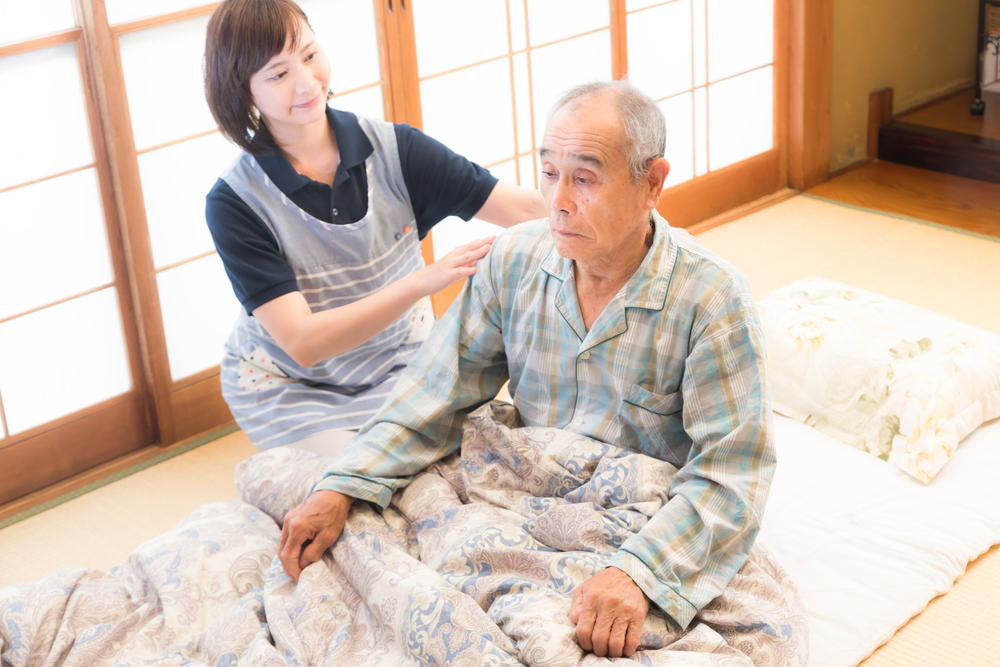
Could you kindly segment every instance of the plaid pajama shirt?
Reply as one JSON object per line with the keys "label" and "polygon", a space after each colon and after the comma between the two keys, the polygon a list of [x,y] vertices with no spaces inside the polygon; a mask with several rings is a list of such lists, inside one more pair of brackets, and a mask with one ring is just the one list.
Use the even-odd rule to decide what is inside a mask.
{"label": "plaid pajama shirt", "polygon": [[764,383],[763,341],[752,300],[743,279],[726,263],[673,229],[654,212],[654,240],[640,267],[587,331],[576,297],[573,262],[556,253],[545,220],[522,224],[501,235],[454,305],[449,309],[397,384],[391,398],[315,488],[332,490],[386,506],[392,493],[416,473],[460,447],[464,415],[493,398],[505,381],[525,425],[558,427],[665,460],[678,468],[668,492],[669,500],[616,554],[612,563],[630,575],[651,600],[683,628],[723,589],[743,564],[757,533],[775,463]]}

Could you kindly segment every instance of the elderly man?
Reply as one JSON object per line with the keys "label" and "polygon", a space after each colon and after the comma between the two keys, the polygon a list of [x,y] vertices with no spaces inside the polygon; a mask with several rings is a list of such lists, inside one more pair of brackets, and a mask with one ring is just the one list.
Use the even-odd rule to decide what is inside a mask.
{"label": "elderly man", "polygon": [[637,648],[650,601],[683,628],[724,589],[745,561],[756,536],[775,462],[763,384],[763,344],[748,288],[732,268],[671,228],[654,210],[670,166],[664,158],[665,132],[663,117],[652,101],[623,83],[582,85],[563,96],[552,113],[540,151],[542,190],[551,218],[511,229],[498,239],[457,302],[440,321],[380,414],[362,431],[305,502],[286,516],[278,553],[286,571],[294,579],[338,539],[354,498],[384,506],[412,475],[460,447],[463,417],[495,396],[507,379],[513,401],[525,425],[558,427],[665,460],[677,467],[666,503],[641,530],[622,544],[612,563],[575,589],[570,616],[581,647],[601,656],[631,655]]}

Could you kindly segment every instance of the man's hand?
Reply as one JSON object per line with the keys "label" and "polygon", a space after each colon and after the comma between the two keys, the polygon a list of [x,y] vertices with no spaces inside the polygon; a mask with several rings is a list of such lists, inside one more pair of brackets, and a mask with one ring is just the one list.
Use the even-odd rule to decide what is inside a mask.
{"label": "man's hand", "polygon": [[597,657],[630,657],[640,645],[643,622],[648,612],[649,602],[645,595],[629,576],[617,568],[608,567],[581,584],[574,590],[569,619],[576,624],[576,640],[585,651],[592,651]]}
{"label": "man's hand", "polygon": [[297,583],[301,571],[309,565],[321,559],[326,550],[337,540],[343,529],[353,498],[337,492],[321,490],[313,493],[302,503],[290,511],[284,518],[278,550],[278,555],[284,570]]}

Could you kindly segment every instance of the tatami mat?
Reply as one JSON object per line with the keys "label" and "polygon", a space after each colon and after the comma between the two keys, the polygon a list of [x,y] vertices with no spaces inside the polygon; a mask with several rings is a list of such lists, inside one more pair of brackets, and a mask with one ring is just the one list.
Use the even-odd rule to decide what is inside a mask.
{"label": "tatami mat", "polygon": [[0,530],[0,586],[30,580],[54,569],[69,567],[89,567],[106,569],[123,561],[136,546],[170,529],[194,509],[204,503],[237,498],[232,470],[237,462],[256,452],[242,432],[237,431],[207,444],[85,494]]}
{"label": "tatami mat", "polygon": [[1000,614],[1000,601],[996,595],[1000,590],[1000,546],[994,546],[989,552],[973,562],[965,573],[948,593],[932,601],[925,610],[900,629],[893,638],[862,663],[863,667],[905,667],[930,666],[953,667],[988,667],[1000,664],[1000,636],[996,629]]}
{"label": "tatami mat", "polygon": [[844,205],[801,194],[736,221],[698,235],[701,242],[730,261],[746,274],[756,296],[760,297],[776,287],[808,275],[817,275],[899,298],[989,330],[1000,332],[1000,240]]}
{"label": "tatami mat", "polygon": [[[819,275],[887,294],[1000,333],[1000,242],[834,203],[810,196],[798,196],[700,235],[699,239],[745,272],[756,296],[803,276]],[[123,560],[136,545],[167,530],[201,503],[237,497],[232,477],[233,465],[255,451],[239,431],[0,530],[0,585],[29,580],[58,567],[109,567]],[[949,594],[937,600],[864,664],[868,667],[927,665],[998,665],[1000,635],[993,627],[1000,614],[995,592],[1000,590],[1000,552],[996,549],[977,561]]]}

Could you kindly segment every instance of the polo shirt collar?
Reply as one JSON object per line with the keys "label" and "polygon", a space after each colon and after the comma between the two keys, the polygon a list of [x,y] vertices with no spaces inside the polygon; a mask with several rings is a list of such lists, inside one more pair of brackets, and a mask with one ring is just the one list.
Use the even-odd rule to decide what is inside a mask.
{"label": "polo shirt collar", "polygon": [[327,116],[337,140],[340,160],[333,185],[334,189],[347,177],[348,171],[364,163],[374,150],[372,143],[361,127],[356,114],[327,107]]}
{"label": "polo shirt collar", "polygon": [[[676,262],[678,246],[671,233],[669,223],[655,210],[650,213],[654,228],[653,241],[643,260],[624,288],[624,306],[660,310],[664,307],[672,271]],[[573,261],[559,255],[554,245],[541,264],[541,269],[550,275],[564,282],[569,278],[573,269]]]}
{"label": "polo shirt collar", "polygon": [[[328,121],[333,131],[337,141],[340,160],[333,185],[334,189],[348,177],[348,171],[362,163],[371,155],[374,149],[369,139],[362,129],[355,114],[334,109],[328,106],[326,111]],[[280,150],[267,154],[254,157],[274,184],[285,193],[290,195],[314,181],[295,170]]]}

